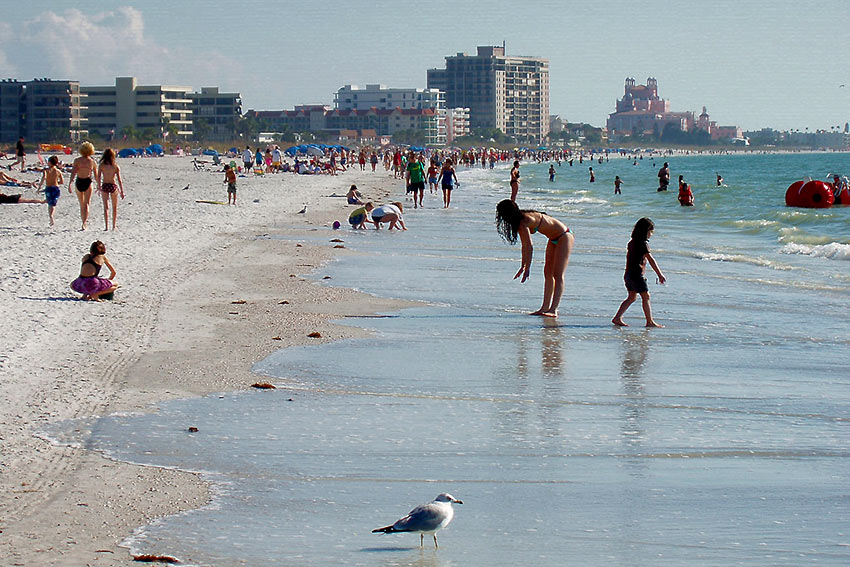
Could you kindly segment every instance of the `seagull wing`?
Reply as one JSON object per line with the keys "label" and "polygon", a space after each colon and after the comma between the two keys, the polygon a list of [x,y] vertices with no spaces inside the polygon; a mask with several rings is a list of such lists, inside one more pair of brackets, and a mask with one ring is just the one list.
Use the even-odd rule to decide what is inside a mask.
{"label": "seagull wing", "polygon": [[448,512],[451,508],[432,502],[415,507],[407,516],[397,521],[393,526],[395,531],[418,532],[432,532],[441,528],[449,517]]}

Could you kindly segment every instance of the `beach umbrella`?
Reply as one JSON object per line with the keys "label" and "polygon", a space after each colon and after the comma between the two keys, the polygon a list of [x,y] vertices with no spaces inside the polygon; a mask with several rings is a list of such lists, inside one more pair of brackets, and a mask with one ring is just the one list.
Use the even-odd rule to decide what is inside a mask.
{"label": "beach umbrella", "polygon": [[203,151],[203,155],[214,156],[219,156],[219,153],[214,149],[211,148]]}
{"label": "beach umbrella", "polygon": [[153,144],[149,146],[148,145],[147,151],[148,149],[148,153],[158,154],[162,154],[164,153],[164,149],[162,145],[158,144]]}
{"label": "beach umbrella", "polygon": [[130,157],[134,157],[138,155],[138,151],[132,148],[124,148],[118,152],[118,157],[123,158]]}
{"label": "beach umbrella", "polygon": [[322,148],[314,146],[311,146],[306,148],[306,153],[307,155],[316,156],[324,156],[325,154],[324,150]]}

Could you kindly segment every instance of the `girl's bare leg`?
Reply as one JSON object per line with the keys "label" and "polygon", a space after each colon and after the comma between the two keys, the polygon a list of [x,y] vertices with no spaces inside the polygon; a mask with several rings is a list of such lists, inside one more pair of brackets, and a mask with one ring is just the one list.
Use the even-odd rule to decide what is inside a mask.
{"label": "girl's bare leg", "polygon": [[112,203],[112,229],[116,231],[117,216],[118,196],[117,192],[114,192],[110,195]]}
{"label": "girl's bare leg", "polygon": [[104,216],[105,226],[105,230],[108,231],[109,229],[109,193],[102,193],[101,195],[102,199]]}
{"label": "girl's bare leg", "polygon": [[516,201],[516,199],[518,192],[518,184],[511,184],[511,201]]}
{"label": "girl's bare leg", "polygon": [[619,326],[628,326],[622,319],[623,315],[630,306],[635,300],[637,296],[637,293],[632,291],[628,291],[628,295],[626,299],[622,302],[617,312],[613,318],[612,321],[613,324]]}
{"label": "girl's bare leg", "polygon": [[654,321],[652,316],[650,300],[650,296],[649,292],[641,292],[642,305],[644,313],[646,320],[646,327],[662,327],[664,326],[659,324]]}

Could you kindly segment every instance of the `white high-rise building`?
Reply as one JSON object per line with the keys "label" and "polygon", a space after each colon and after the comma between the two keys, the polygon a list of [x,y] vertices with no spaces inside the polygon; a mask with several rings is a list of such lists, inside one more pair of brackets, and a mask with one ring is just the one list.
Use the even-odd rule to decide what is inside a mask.
{"label": "white high-rise building", "polygon": [[445,93],[447,108],[470,108],[470,128],[497,129],[521,142],[541,143],[549,133],[549,75],[548,60],[535,57],[506,56],[504,46],[478,46],[476,56],[463,53],[446,57],[446,69],[428,69],[427,74],[428,88],[437,88]]}

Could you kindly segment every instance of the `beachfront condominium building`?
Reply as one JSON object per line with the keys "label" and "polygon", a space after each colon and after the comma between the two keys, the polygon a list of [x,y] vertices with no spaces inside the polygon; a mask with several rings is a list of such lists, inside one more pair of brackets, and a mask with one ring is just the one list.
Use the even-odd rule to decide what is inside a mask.
{"label": "beachfront condominium building", "polygon": [[440,111],[445,110],[445,100],[444,93],[437,89],[395,88],[390,88],[380,84],[367,84],[365,88],[354,85],[347,85],[339,89],[334,95],[334,108],[342,110],[366,110],[370,108],[387,109],[399,108],[404,109],[422,109],[429,108]]}
{"label": "beachfront condominium building", "polygon": [[548,60],[534,57],[506,56],[504,46],[478,46],[476,56],[463,53],[446,57],[446,69],[428,69],[426,86],[444,91],[447,108],[469,108],[471,129],[497,129],[521,142],[540,143],[549,133],[549,75]]}
{"label": "beachfront condominium building", "polygon": [[450,144],[456,139],[470,134],[470,112],[469,108],[451,108],[446,110],[445,124],[446,130],[446,143]]}
{"label": "beachfront condominium building", "polygon": [[139,134],[158,138],[167,137],[173,131],[177,137],[188,138],[192,136],[192,108],[191,87],[155,85],[138,85],[136,77],[117,77],[114,86],[82,86],[82,92],[87,96],[85,116],[88,120],[88,130],[108,140],[130,134],[129,129]]}
{"label": "beachfront condominium building", "polygon": [[240,93],[220,93],[218,87],[202,87],[200,92],[191,93],[192,107],[193,130],[197,138],[218,141],[229,141],[236,138],[236,122],[242,114],[242,105]]}
{"label": "beachfront condominium building", "polygon": [[346,85],[338,90],[334,95],[334,109],[342,111],[356,110],[361,111],[366,111],[372,108],[379,110],[392,110],[397,108],[403,110],[432,110],[435,114],[427,114],[427,119],[421,122],[426,125],[426,137],[429,144],[442,144],[446,142],[445,121],[446,108],[444,94],[440,89],[390,88],[380,84],[367,84],[365,88],[354,85]]}
{"label": "beachfront condominium building", "polygon": [[338,133],[344,130],[349,131],[374,132],[376,136],[391,136],[397,132],[416,130],[423,132],[426,143],[434,145],[445,144],[445,131],[440,128],[441,122],[436,110],[429,108],[420,109],[414,108],[401,109],[397,107],[389,109],[378,109],[373,107],[362,110],[351,110],[333,109],[318,105],[297,107],[290,111],[249,111],[245,116],[262,121],[262,126],[271,131],[301,133],[307,132],[322,133]]}
{"label": "beachfront condominium building", "polygon": [[16,140],[22,136],[30,142],[78,141],[87,134],[85,123],[83,99],[78,81],[55,80],[44,78],[25,82],[9,79],[0,82],[0,141],[7,142]]}

